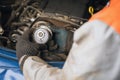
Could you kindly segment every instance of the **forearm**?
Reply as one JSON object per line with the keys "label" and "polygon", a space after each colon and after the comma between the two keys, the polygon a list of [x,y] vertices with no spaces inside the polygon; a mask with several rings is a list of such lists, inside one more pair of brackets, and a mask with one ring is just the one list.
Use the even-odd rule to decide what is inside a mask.
{"label": "forearm", "polygon": [[[25,61],[23,67],[23,73],[26,80],[64,80],[62,76],[62,70],[58,68],[53,67],[49,65],[44,61],[38,57],[36,56],[30,56],[32,57],[28,57]],[[23,58],[22,56],[21,60]]]}

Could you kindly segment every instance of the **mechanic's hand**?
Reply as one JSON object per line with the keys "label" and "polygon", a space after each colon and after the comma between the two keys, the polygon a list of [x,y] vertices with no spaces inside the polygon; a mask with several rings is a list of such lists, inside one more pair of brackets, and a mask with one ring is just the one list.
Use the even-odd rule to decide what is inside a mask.
{"label": "mechanic's hand", "polygon": [[45,45],[41,45],[34,42],[32,38],[32,34],[34,30],[35,29],[30,29],[26,31],[23,35],[18,37],[16,47],[16,53],[19,61],[20,59],[23,55],[34,56],[38,56],[36,55],[40,52],[38,51],[41,50],[45,48]]}

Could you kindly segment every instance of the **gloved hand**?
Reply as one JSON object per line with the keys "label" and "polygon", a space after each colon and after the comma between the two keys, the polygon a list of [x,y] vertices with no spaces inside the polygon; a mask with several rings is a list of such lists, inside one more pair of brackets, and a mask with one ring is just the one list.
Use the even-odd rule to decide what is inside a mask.
{"label": "gloved hand", "polygon": [[16,47],[16,54],[18,58],[19,61],[21,57],[25,55],[30,56],[38,56],[36,55],[40,52],[38,51],[41,50],[45,48],[45,45],[41,45],[34,42],[32,38],[32,34],[34,30],[35,29],[30,29],[26,31],[22,36],[18,37]]}

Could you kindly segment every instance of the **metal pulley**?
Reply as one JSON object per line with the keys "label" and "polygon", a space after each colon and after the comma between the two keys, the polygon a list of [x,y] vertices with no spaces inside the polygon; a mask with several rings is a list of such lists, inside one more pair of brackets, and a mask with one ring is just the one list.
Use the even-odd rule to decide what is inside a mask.
{"label": "metal pulley", "polygon": [[49,29],[47,25],[41,25],[37,28],[36,29],[33,34],[33,37],[35,42],[40,44],[44,44],[48,42],[48,41],[52,36],[52,30],[51,32],[50,27]]}

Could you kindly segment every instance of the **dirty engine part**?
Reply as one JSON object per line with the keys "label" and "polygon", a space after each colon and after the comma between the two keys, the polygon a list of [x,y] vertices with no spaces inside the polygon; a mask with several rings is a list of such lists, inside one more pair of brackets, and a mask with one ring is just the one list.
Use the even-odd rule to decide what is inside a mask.
{"label": "dirty engine part", "polygon": [[[17,37],[21,35],[27,30],[31,28],[33,28],[35,29],[32,36],[33,36],[34,41],[39,44],[44,44],[46,47],[46,49],[42,51],[39,52],[42,54],[38,55],[44,59],[44,60],[53,61],[63,61],[66,59],[72,45],[73,41],[73,34],[75,30],[81,27],[81,25],[85,23],[91,15],[88,10],[91,5],[95,12],[96,12],[103,8],[107,2],[103,4],[102,4],[100,0],[95,1],[96,2],[91,2],[94,0],[11,0],[0,0],[0,47],[3,47],[15,50],[16,43],[17,41]],[[100,6],[99,7],[95,5],[96,3]],[[100,5],[99,2],[99,1],[100,1]]]}

